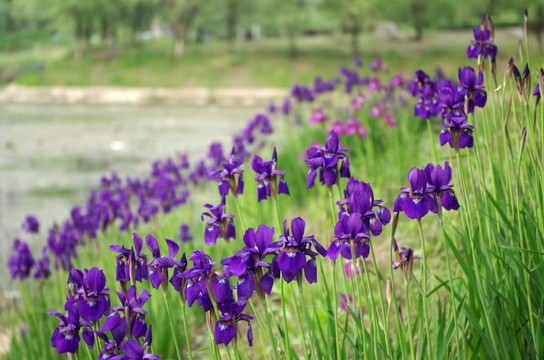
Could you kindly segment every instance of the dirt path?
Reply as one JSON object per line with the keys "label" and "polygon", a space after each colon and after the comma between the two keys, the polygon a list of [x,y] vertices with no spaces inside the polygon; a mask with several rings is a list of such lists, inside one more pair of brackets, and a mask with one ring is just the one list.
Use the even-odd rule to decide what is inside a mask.
{"label": "dirt path", "polygon": [[110,87],[106,86],[88,87],[42,86],[23,86],[15,84],[11,84],[0,91],[0,102],[33,103],[62,103],[111,104],[150,104],[161,103],[183,105],[206,105],[210,104],[254,106],[266,104],[270,101],[283,99],[288,93],[288,89],[276,88],[160,88],[136,87]]}

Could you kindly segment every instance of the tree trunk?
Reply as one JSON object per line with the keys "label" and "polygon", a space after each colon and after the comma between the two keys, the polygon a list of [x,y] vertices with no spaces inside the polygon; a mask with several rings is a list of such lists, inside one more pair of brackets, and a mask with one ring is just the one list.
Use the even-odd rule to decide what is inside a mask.
{"label": "tree trunk", "polygon": [[351,34],[351,44],[353,58],[360,55],[359,42],[359,38],[360,28],[357,26],[353,26],[350,32]]}
{"label": "tree trunk", "polygon": [[76,61],[78,61],[82,58],[83,52],[84,43],[83,42],[83,33],[84,33],[82,24],[78,16],[74,16],[74,43],[75,47],[74,52],[74,57]]}
{"label": "tree trunk", "polygon": [[235,53],[235,47],[236,29],[238,14],[238,7],[237,0],[229,0],[227,3],[226,26],[228,49],[229,53]]}
{"label": "tree trunk", "polygon": [[184,55],[185,49],[185,31],[183,25],[178,22],[174,25],[174,36],[175,40],[174,53],[175,58],[180,58]]}
{"label": "tree trunk", "polygon": [[289,55],[290,57],[294,57],[298,56],[299,53],[296,40],[296,33],[294,29],[288,29],[288,35],[289,51]]}

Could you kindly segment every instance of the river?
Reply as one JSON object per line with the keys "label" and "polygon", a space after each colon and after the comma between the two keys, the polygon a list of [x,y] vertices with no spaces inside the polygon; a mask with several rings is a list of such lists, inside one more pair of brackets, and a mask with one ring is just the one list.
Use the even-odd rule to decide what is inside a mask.
{"label": "river", "polygon": [[[36,258],[44,244],[48,229],[53,221],[61,221],[67,218],[70,209],[77,204],[84,204],[89,190],[97,187],[101,175],[115,171],[122,175],[143,175],[148,173],[152,160],[165,158],[178,152],[188,152],[190,161],[194,161],[206,151],[209,143],[216,140],[230,145],[233,133],[242,128],[259,108],[248,106],[229,107],[212,105],[204,106],[139,105],[24,104],[0,103],[0,289],[6,288],[8,275],[7,261],[11,253],[12,239],[16,237],[29,241]],[[20,227],[27,213],[36,215],[41,223],[39,236],[28,236]]]}

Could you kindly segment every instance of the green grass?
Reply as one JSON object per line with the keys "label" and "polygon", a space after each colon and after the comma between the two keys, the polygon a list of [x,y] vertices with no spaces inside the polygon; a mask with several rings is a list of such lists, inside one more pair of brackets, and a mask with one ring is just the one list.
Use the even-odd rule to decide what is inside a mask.
{"label": "green grass", "polygon": [[[188,45],[186,54],[180,59],[173,58],[173,44],[171,39],[160,39],[142,43],[133,47],[119,46],[93,46],[80,61],[75,61],[66,47],[64,55],[44,53],[45,69],[41,71],[31,71],[18,75],[16,82],[22,85],[41,85],[90,86],[101,85],[124,86],[177,87],[288,87],[294,83],[309,82],[318,74],[326,78],[336,75],[340,65],[350,65],[352,60],[349,37],[338,35],[298,38],[300,54],[297,58],[289,58],[286,38],[267,38],[252,42],[238,42],[235,53],[228,53],[226,44],[221,42]],[[443,31],[426,35],[422,46],[408,40],[398,41],[378,41],[370,34],[362,34],[360,42],[361,55],[366,67],[376,55],[385,58],[388,66],[398,72],[409,74],[417,67],[433,71],[436,66],[442,66],[447,74],[454,75],[457,68],[466,62],[464,55],[472,31],[457,31]],[[501,44],[499,52],[499,73],[511,54],[517,54],[517,38],[505,30],[497,30],[496,40]],[[0,55],[0,70],[3,62],[9,62],[18,69],[25,69],[7,58],[3,61]],[[26,62],[36,61],[27,53]]]}

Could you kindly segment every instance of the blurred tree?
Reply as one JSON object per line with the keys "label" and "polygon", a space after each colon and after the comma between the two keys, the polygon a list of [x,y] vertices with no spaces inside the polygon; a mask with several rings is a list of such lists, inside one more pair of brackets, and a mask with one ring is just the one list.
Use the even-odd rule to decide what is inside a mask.
{"label": "blurred tree", "polygon": [[337,19],[342,30],[348,32],[351,37],[351,47],[352,53],[355,57],[360,54],[359,43],[359,37],[366,23],[368,27],[368,21],[375,8],[376,0],[325,0],[323,3],[324,8],[331,13],[331,15]]}
{"label": "blurred tree", "polygon": [[299,49],[296,40],[300,33],[303,27],[303,25],[307,23],[306,19],[308,12],[309,0],[271,0],[261,9],[263,17],[275,17],[281,34],[286,34],[288,41],[289,54],[292,58],[299,54]]}
{"label": "blurred tree", "polygon": [[[128,28],[130,32],[130,43],[134,44],[143,31],[149,30],[151,22],[156,14],[157,10],[161,4],[159,0],[120,0],[119,14],[122,21]],[[108,2],[108,0],[103,1]]]}
{"label": "blurred tree", "polygon": [[96,14],[98,26],[102,43],[115,43],[118,24],[120,20],[121,14],[121,4],[119,1],[103,0],[96,0],[97,6],[97,10]]}
{"label": "blurred tree", "polygon": [[201,1],[197,0],[163,0],[164,11],[163,16],[168,23],[172,24],[174,39],[174,55],[177,59],[184,55],[187,37],[187,36],[196,19],[196,17],[202,5]]}

